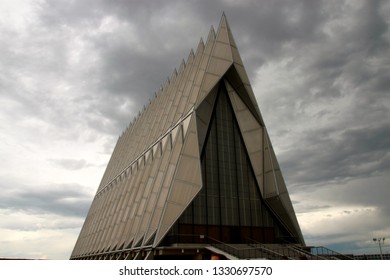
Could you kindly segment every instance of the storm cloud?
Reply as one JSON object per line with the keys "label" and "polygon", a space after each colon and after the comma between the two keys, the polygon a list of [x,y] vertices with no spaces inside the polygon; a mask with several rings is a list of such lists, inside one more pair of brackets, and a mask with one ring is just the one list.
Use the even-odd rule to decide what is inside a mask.
{"label": "storm cloud", "polygon": [[[390,47],[390,2],[377,0],[343,1],[276,0],[250,1],[217,0],[163,1],[87,0],[83,1],[43,0],[20,1],[8,0],[0,2],[0,137],[1,179],[0,214],[3,220],[0,256],[68,258],[118,137],[143,107],[196,47],[201,37],[206,38],[211,25],[217,28],[221,14],[225,12],[240,52],[294,204],[303,233],[309,245],[320,244],[347,252],[371,252],[377,248],[367,241],[379,236],[389,236],[389,209],[387,205],[390,158]],[[63,245],[46,246],[43,251],[40,236],[45,236],[47,244],[57,244],[58,237],[67,242]],[[22,239],[26,234],[30,238],[28,244]]]}

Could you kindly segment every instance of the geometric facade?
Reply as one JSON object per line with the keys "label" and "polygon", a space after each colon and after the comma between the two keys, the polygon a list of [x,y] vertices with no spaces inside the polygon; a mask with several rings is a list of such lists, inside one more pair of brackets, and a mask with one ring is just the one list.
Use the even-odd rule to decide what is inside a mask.
{"label": "geometric facade", "polygon": [[210,249],[212,244],[275,244],[289,242],[304,245],[303,237],[280,169],[244,67],[225,16],[223,14],[217,32],[211,27],[206,44],[201,40],[195,52],[191,51],[186,62],[182,62],[179,70],[174,72],[171,77],[150,102],[119,138],[72,253],[71,259],[105,259],[109,258],[148,259],[161,257],[173,248],[186,248],[200,244]]}

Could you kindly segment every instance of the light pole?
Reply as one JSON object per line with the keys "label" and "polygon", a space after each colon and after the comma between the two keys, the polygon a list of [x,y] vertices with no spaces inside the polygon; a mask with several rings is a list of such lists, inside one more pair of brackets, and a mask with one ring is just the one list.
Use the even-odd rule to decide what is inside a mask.
{"label": "light pole", "polygon": [[384,237],[382,238],[373,238],[374,243],[375,242],[378,242],[379,246],[381,259],[383,260],[383,256],[382,251],[381,243],[384,243],[385,239]]}

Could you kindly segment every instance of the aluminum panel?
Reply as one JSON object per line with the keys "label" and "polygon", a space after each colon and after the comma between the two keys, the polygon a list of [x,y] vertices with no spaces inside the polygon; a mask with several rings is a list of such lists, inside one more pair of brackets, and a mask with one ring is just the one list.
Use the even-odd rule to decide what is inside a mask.
{"label": "aluminum panel", "polygon": [[[199,158],[195,158],[186,156],[183,155],[180,160],[179,167],[178,165],[176,179],[184,181],[189,182],[193,184],[201,185],[200,165],[200,161]],[[197,145],[196,148],[197,150]]]}
{"label": "aluminum panel", "polygon": [[[154,184],[154,188],[153,192],[156,192],[156,196],[152,211],[151,216],[147,222],[147,227],[145,236],[145,240],[149,240],[152,234],[157,230],[158,222],[161,216],[162,211],[167,195],[168,195],[169,183],[172,179],[169,176],[170,173],[173,175],[175,169],[174,165],[168,165],[171,153],[171,145],[166,145],[162,156],[161,163],[159,167],[159,171]],[[170,167],[173,171],[166,171]],[[167,179],[166,175],[168,175]],[[165,179],[166,181],[164,185]]]}
{"label": "aluminum panel", "polygon": [[[243,136],[246,140],[247,150],[249,154],[251,154],[255,152],[262,152],[263,148],[263,130],[260,128],[256,128],[256,129],[251,131],[245,132],[244,131]],[[260,158],[262,162],[262,155]]]}
{"label": "aluminum panel", "polygon": [[192,116],[190,116],[192,115],[188,116],[182,121],[183,131],[183,135],[186,135],[187,133],[188,127],[189,127]]}
{"label": "aluminum panel", "polygon": [[246,110],[239,111],[237,112],[236,110],[236,117],[240,124],[240,127],[242,130],[244,132],[256,129],[261,129],[261,127],[258,121],[257,121],[249,110],[250,109],[246,109]]}
{"label": "aluminum panel", "polygon": [[140,223],[136,232],[135,241],[139,240],[145,233],[147,229],[149,220],[152,212],[156,204],[157,195],[160,190],[162,181],[162,177],[163,173],[158,171],[161,161],[161,157],[159,157],[154,160],[146,187],[144,192],[144,196],[146,205],[138,214],[141,218],[140,219]]}
{"label": "aluminum panel", "polygon": [[215,32],[213,28],[211,28],[209,34],[205,47],[203,54],[196,77],[194,81],[193,89],[190,96],[190,103],[188,104],[189,108],[196,104],[191,102],[194,100],[198,101],[199,100],[203,99],[202,93],[200,92],[200,88],[202,88],[202,85],[207,66],[209,62],[214,44],[215,40]]}
{"label": "aluminum panel", "polygon": [[161,222],[162,218],[163,211],[166,206],[167,200],[174,176],[177,164],[181,150],[183,146],[182,131],[182,127],[180,124],[178,127],[181,133],[175,133],[177,134],[172,151],[170,154],[169,164],[167,169],[162,187],[160,192],[158,198],[157,204],[147,233],[146,236],[147,240],[149,238],[149,234],[158,230],[160,222]]}
{"label": "aluminum panel", "polygon": [[200,40],[198,47],[196,51],[192,69],[190,74],[189,75],[189,80],[184,90],[184,96],[188,96],[186,105],[185,106],[184,113],[188,112],[193,105],[196,101],[200,86],[195,87],[195,85],[194,81],[198,74],[199,70],[199,66],[202,59],[205,46],[204,45],[203,40]]}
{"label": "aluminum panel", "polygon": [[[191,117],[191,120],[185,140],[180,159],[178,159],[177,169],[175,175],[174,180],[169,191],[168,199],[164,209],[163,215],[160,223],[159,230],[157,231],[155,243],[159,243],[167,231],[179,217],[201,188],[200,154],[199,154],[196,130],[196,120],[194,112]],[[176,212],[172,212],[171,208],[176,210]]]}
{"label": "aluminum panel", "polygon": [[264,159],[263,150],[263,128],[258,121],[253,115],[238,95],[228,83],[224,83],[228,86],[228,94],[241,132],[245,145],[249,155],[250,161],[261,193],[264,197],[264,186],[266,184],[263,180],[263,163]]}
{"label": "aluminum panel", "polygon": [[[213,56],[216,57],[221,58],[220,62],[221,61],[225,61],[229,63],[229,67],[226,68],[226,70],[232,65],[233,61],[231,46],[227,44],[219,42],[219,38],[217,36],[217,41],[214,48],[213,52]],[[225,74],[223,73],[225,72],[221,73],[219,74]]]}
{"label": "aluminum panel", "polygon": [[[176,179],[172,187],[171,192],[169,199],[172,203],[176,203],[183,206],[187,206],[188,204],[194,197],[199,191],[199,189],[200,189],[198,185],[192,185],[187,182],[184,182]],[[180,212],[174,213],[174,216],[178,218],[182,211],[184,211],[185,207],[181,207]]]}
{"label": "aluminum panel", "polygon": [[155,242],[157,241],[157,243],[161,241],[172,225],[175,222],[177,215],[183,211],[183,206],[181,205],[168,202],[164,210],[163,218],[159,226],[159,228],[156,235]]}
{"label": "aluminum panel", "polygon": [[[232,62],[230,61],[225,60],[216,58],[213,57],[210,61],[209,65],[208,66],[207,73],[209,73],[218,76],[220,79],[223,75],[229,68],[232,64]],[[205,89],[204,89],[205,91],[207,90]]]}
{"label": "aluminum panel", "polygon": [[203,99],[203,97],[207,96],[207,95],[218,82],[220,80],[220,76],[217,76],[212,74],[206,73],[201,89],[201,94],[198,99],[199,100],[199,104]]}

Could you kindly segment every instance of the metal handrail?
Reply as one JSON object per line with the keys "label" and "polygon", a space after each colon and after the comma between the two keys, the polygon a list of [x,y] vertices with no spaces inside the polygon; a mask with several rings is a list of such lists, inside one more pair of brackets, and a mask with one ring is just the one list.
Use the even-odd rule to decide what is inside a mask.
{"label": "metal handrail", "polygon": [[[310,247],[311,251],[311,252],[313,255],[326,256],[333,257],[337,259],[344,260],[353,260],[353,258],[330,249],[323,246],[316,246],[314,247]],[[321,253],[318,252],[321,251]]]}
{"label": "metal handrail", "polygon": [[283,244],[284,246],[280,248],[275,248],[271,249],[269,248],[265,245],[257,241],[250,238],[247,238],[247,240],[258,245],[273,251],[273,252],[278,253],[289,259],[296,258],[317,259],[326,259],[322,257],[314,255],[309,252],[306,251],[300,247],[295,244],[287,243],[288,244]]}
{"label": "metal handrail", "polygon": [[238,248],[232,244],[228,244],[214,238],[208,236],[202,235],[180,234],[171,236],[171,239],[178,239],[179,242],[180,237],[194,238],[198,238],[202,240],[202,243],[206,243],[211,245],[232,255],[240,259],[257,258],[263,258],[280,259],[285,258],[285,255],[281,254],[263,246],[261,247],[254,247],[249,244],[246,245],[251,247],[242,248]]}

